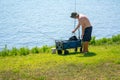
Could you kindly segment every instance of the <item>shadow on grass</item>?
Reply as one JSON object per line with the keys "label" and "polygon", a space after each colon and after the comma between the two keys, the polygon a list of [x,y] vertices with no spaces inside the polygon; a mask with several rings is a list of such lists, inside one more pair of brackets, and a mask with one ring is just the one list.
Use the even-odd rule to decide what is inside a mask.
{"label": "shadow on grass", "polygon": [[63,54],[65,53],[59,54],[57,55],[61,56],[68,56],[73,55],[80,54],[80,52],[70,52],[67,54]]}
{"label": "shadow on grass", "polygon": [[84,54],[77,57],[89,57],[96,56],[96,53],[93,52],[89,52],[85,54],[81,53]]}
{"label": "shadow on grass", "polygon": [[68,54],[62,54],[59,56],[65,56],[76,55],[81,54],[77,57],[89,57],[96,56],[96,53],[92,52],[89,52],[85,54],[84,53],[76,52],[72,52]]}

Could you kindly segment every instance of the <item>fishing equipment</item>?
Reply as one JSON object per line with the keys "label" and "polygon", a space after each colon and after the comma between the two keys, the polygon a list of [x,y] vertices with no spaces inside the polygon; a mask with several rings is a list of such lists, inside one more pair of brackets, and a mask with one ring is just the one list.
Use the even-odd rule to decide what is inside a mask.
{"label": "fishing equipment", "polygon": [[[82,40],[80,38],[80,29],[78,29],[78,36],[79,34],[78,39],[75,34],[75,32],[72,37],[71,37],[67,40],[55,40],[56,48],[58,54],[62,54],[63,49],[64,50],[64,54],[68,54],[70,52],[66,49],[69,49],[74,48],[74,50],[76,53],[79,46],[80,48],[80,53],[82,50],[82,42],[81,44]],[[76,19],[74,19],[74,28],[75,30],[76,23]],[[76,11],[76,0],[75,1],[75,13]]]}

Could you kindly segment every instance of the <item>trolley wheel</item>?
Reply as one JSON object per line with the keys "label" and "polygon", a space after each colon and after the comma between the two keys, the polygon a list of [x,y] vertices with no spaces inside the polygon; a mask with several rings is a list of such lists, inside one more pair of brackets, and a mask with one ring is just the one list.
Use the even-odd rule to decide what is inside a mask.
{"label": "trolley wheel", "polygon": [[82,53],[82,47],[80,47],[80,53]]}
{"label": "trolley wheel", "polygon": [[74,51],[77,52],[77,48],[75,48]]}
{"label": "trolley wheel", "polygon": [[69,51],[68,50],[64,50],[64,55],[70,54],[69,53]]}
{"label": "trolley wheel", "polygon": [[61,55],[62,54],[62,50],[57,50],[58,54]]}

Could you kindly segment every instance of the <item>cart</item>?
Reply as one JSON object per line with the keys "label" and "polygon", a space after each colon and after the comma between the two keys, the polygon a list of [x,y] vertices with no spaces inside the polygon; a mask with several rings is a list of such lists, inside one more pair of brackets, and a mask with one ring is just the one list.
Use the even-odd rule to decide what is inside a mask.
{"label": "cart", "polygon": [[55,40],[56,48],[58,54],[62,54],[62,51],[64,51],[64,54],[68,54],[70,52],[66,49],[70,49],[73,48],[76,53],[79,46],[81,48],[79,49],[81,53],[82,49],[82,46],[81,39],[76,39],[78,40]]}

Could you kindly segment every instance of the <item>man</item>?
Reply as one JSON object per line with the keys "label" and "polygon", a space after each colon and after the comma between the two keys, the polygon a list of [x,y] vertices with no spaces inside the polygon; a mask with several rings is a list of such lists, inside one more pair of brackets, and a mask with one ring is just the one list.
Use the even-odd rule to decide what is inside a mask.
{"label": "man", "polygon": [[82,14],[79,14],[75,12],[74,12],[72,13],[71,14],[71,18],[78,19],[78,24],[74,30],[73,29],[72,33],[76,33],[75,32],[81,25],[82,27],[82,33],[81,37],[83,42],[83,46],[82,44],[83,47],[82,53],[83,51],[83,53],[87,53],[88,51],[88,46],[91,39],[92,27],[92,26],[88,18],[86,18],[88,17]]}

